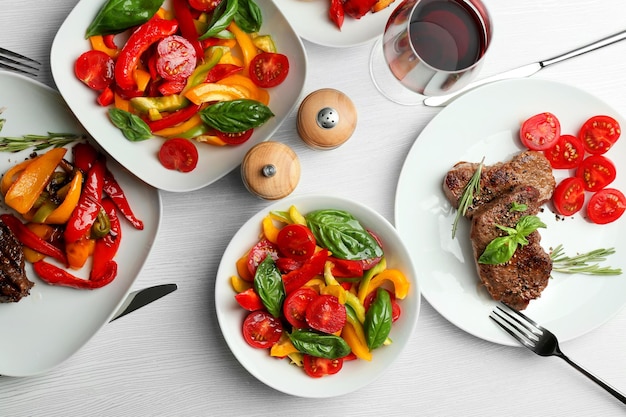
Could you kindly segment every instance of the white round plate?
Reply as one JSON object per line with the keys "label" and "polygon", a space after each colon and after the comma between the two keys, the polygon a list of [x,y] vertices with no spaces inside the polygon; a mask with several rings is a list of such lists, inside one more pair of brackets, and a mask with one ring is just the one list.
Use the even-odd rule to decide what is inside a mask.
{"label": "white round plate", "polygon": [[273,0],[293,26],[299,36],[306,40],[319,45],[330,47],[349,47],[361,45],[372,41],[382,36],[388,19],[393,10],[400,4],[401,0],[396,0],[388,7],[376,13],[368,13],[360,19],[354,19],[346,15],[341,30],[329,19],[329,11],[330,0]]}
{"label": "white round plate", "polygon": [[[0,374],[7,376],[27,376],[42,373],[58,365],[73,355],[112,317],[122,303],[149,255],[160,224],[162,207],[158,191],[142,183],[109,158],[107,165],[124,190],[134,212],[144,223],[144,230],[138,232],[121,217],[123,240],[115,259],[118,264],[118,275],[112,283],[102,288],[93,290],[80,290],[46,284],[37,277],[30,263],[26,263],[26,275],[35,283],[28,296],[15,303],[0,303],[0,327],[2,331],[2,342],[0,346]],[[0,71],[0,108],[6,108],[0,117],[6,120],[0,136],[21,136],[25,134],[70,133],[87,134],[73,116],[58,93],[50,88],[23,76]],[[29,156],[33,149],[16,153],[4,153],[0,155],[0,174]],[[77,276],[88,277],[89,264],[81,270],[72,272]],[[9,212],[2,202],[0,211]]]}
{"label": "white round plate", "polygon": [[[96,94],[79,81],[74,74],[74,62],[84,52],[90,48],[88,41],[84,39],[84,32],[105,1],[81,0],[70,13],[55,36],[51,51],[51,68],[55,83],[72,111],[91,135],[112,157],[147,184],[166,191],[177,192],[191,191],[209,185],[234,169],[240,164],[246,152],[257,143],[268,140],[290,114],[298,103],[303,89],[306,75],[307,59],[302,43],[287,20],[271,0],[255,0],[262,11],[263,23],[260,33],[271,35],[279,51],[290,59],[290,69],[288,77],[280,86],[270,89],[270,108],[275,116],[262,126],[256,129],[252,137],[243,145],[218,147],[196,142],[199,153],[199,164],[193,171],[186,173],[166,169],[160,163],[156,155],[164,139],[155,138],[139,142],[129,142],[108,119],[107,109],[96,104]],[[171,11],[170,0],[165,0],[164,7]]]}
{"label": "white round plate", "polygon": [[[356,202],[337,197],[318,195],[303,195],[298,197],[290,197],[275,203],[262,210],[247,221],[235,235],[225,250],[217,274],[215,290],[217,318],[226,342],[236,358],[257,379],[276,390],[299,397],[320,398],[338,396],[354,391],[372,382],[384,372],[401,353],[412,336],[417,321],[420,305],[420,294],[415,272],[410,258],[395,229],[386,219],[370,209]],[[381,238],[389,268],[401,269],[411,283],[409,294],[400,302],[402,313],[399,319],[394,323],[390,336],[394,343],[373,351],[373,361],[356,360],[345,362],[341,371],[337,374],[320,378],[311,378],[300,368],[289,364],[287,360],[278,360],[270,356],[268,349],[256,349],[249,346],[242,337],[242,324],[247,312],[239,306],[234,297],[235,293],[230,283],[230,277],[237,274],[235,262],[258,241],[262,219],[272,211],[287,211],[291,205],[295,205],[301,213],[305,214],[314,210],[331,208],[345,210],[358,219],[365,228],[374,232]]]}
{"label": "white round plate", "polygon": [[[516,342],[489,319],[489,314],[496,304],[479,283],[469,239],[469,221],[461,219],[456,238],[451,239],[451,229],[456,212],[444,196],[442,187],[444,175],[456,163],[463,160],[479,162],[484,156],[486,165],[507,160],[523,149],[518,137],[520,124],[528,117],[541,112],[552,112],[561,120],[562,133],[576,134],[585,120],[594,115],[605,114],[615,117],[623,127],[626,123],[616,110],[592,95],[568,85],[537,79],[522,79],[495,83],[469,92],[446,107],[429,123],[416,140],[405,161],[397,187],[395,213],[396,225],[414,259],[423,295],[434,308],[454,325],[480,338],[500,344],[516,346]],[[610,276],[570,275],[555,272],[540,298],[533,300],[525,311],[531,317],[555,333],[562,342],[580,336],[601,325],[621,310],[626,302],[626,276]],[[547,225],[547,229],[540,229],[542,246],[548,250],[562,243],[566,254],[573,255],[595,249],[615,247],[617,252],[605,264],[626,270],[626,241],[623,237],[626,229],[626,216],[609,225],[595,225],[585,219],[581,212],[571,217],[559,219],[547,205],[540,217]],[[626,190],[626,165],[626,140],[622,139],[606,155],[618,166],[618,176],[612,187]],[[554,171],[557,182],[569,173]]]}

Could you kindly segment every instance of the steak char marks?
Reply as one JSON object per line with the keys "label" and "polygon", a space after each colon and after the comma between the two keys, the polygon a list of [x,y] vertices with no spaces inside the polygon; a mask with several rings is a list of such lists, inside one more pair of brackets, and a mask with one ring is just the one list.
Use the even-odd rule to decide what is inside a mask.
{"label": "steak char marks", "polygon": [[29,295],[30,290],[34,284],[26,276],[24,267],[25,263],[23,249],[21,244],[11,230],[0,219],[0,302],[4,303],[13,302],[17,302],[22,298]]}
{"label": "steak char marks", "polygon": [[[496,225],[514,228],[522,216],[538,214],[542,204],[551,198],[555,185],[552,169],[544,155],[538,152],[528,151],[515,156],[511,161],[483,167],[481,174],[480,192],[475,197],[466,214],[471,221],[470,235],[477,271],[481,281],[493,299],[504,303],[518,310],[525,309],[531,300],[539,297],[541,293],[547,286],[552,268],[551,258],[540,245],[541,236],[537,230],[527,236],[528,245],[518,247],[512,258],[506,263],[494,265],[478,263],[478,259],[492,240],[507,233],[499,229]],[[457,208],[464,188],[478,167],[478,163],[460,162],[449,171],[444,180],[444,191],[453,206]],[[527,206],[525,211],[510,210],[515,204]]]}

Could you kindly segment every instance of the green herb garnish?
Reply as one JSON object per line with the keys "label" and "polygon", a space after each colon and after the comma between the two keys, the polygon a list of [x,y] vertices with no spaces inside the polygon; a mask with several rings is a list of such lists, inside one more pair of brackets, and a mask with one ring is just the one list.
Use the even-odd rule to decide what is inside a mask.
{"label": "green herb garnish", "polygon": [[598,249],[585,253],[570,257],[563,254],[563,248],[561,244],[554,248],[550,254],[553,264],[553,271],[565,273],[578,273],[594,275],[618,275],[622,274],[621,268],[616,268],[601,266],[598,263],[606,260],[608,256],[615,253],[615,248],[603,249]]}
{"label": "green herb garnish", "polygon": [[478,196],[480,192],[480,181],[484,160],[484,156],[476,170],[464,188],[460,198],[456,215],[452,228],[452,238],[454,239],[456,234],[458,223],[460,218],[465,216],[468,209],[474,200],[475,196]]}
{"label": "green herb garnish", "polygon": [[218,102],[209,106],[200,112],[201,120],[209,126],[222,132],[231,133],[239,133],[262,125],[274,115],[266,105],[257,101],[248,99],[239,99],[235,100]]}
{"label": "green herb garnish", "polygon": [[509,234],[507,235],[495,238],[488,244],[483,253],[478,259],[478,263],[495,265],[505,263],[510,260],[519,246],[524,246],[529,243],[526,237],[539,228],[545,228],[546,226],[537,216],[531,215],[521,216],[514,228],[497,225],[495,226]]}
{"label": "green herb garnish", "polygon": [[116,108],[111,108],[108,112],[110,119],[114,125],[120,129],[125,137],[132,142],[142,141],[152,137],[152,133],[148,125],[138,116],[127,111]]}
{"label": "green herb garnish", "polygon": [[36,152],[51,147],[62,147],[77,140],[86,138],[84,135],[65,133],[54,133],[48,132],[48,135],[43,135],[27,134],[22,136],[10,137],[0,137],[0,152],[19,152],[33,147]]}

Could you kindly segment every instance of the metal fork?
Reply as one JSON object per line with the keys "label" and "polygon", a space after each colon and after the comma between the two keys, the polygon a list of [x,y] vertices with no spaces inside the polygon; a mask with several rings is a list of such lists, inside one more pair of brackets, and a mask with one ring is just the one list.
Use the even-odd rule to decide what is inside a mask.
{"label": "metal fork", "polygon": [[623,403],[626,404],[626,397],[608,384],[568,358],[560,349],[557,337],[552,333],[522,313],[503,304],[497,306],[490,314],[490,318],[500,326],[504,330],[512,336],[524,346],[540,356],[557,356],[564,360],[569,364],[602,387]]}
{"label": "metal fork", "polygon": [[41,64],[40,62],[15,52],[0,47],[0,68],[36,77],[40,68]]}

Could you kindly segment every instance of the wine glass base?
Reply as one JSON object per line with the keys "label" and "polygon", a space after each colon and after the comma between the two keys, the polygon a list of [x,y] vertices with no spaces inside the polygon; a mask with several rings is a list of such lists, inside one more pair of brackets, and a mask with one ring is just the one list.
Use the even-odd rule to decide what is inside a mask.
{"label": "wine glass base", "polygon": [[369,63],[370,75],[375,86],[380,93],[389,100],[398,104],[409,106],[419,105],[423,104],[425,96],[410,90],[402,84],[392,73],[387,64],[383,51],[382,44],[382,39],[377,39],[371,51]]}

